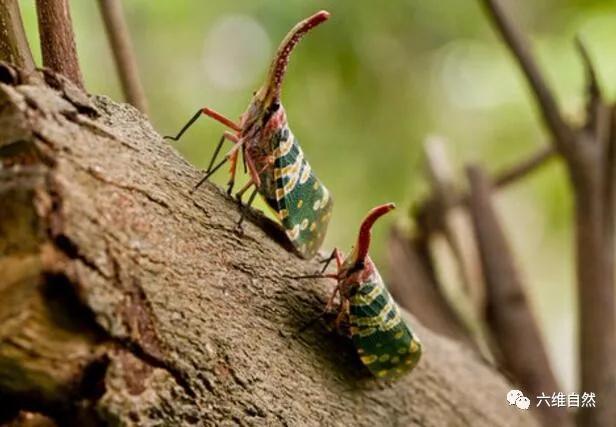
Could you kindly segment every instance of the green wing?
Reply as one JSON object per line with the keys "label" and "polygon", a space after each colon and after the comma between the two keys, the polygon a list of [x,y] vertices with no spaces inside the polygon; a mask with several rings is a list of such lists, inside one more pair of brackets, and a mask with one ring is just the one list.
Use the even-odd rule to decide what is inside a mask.
{"label": "green wing", "polygon": [[313,173],[309,164],[306,160],[299,144],[289,129],[285,127],[280,133],[278,146],[274,151],[275,160],[274,167],[275,193],[269,203],[276,212],[289,238],[299,253],[306,258],[314,256],[323,243],[331,214],[333,202],[329,192]]}
{"label": "green wing", "polygon": [[378,280],[361,285],[357,293],[351,298],[350,313],[350,322],[352,338],[361,360],[371,372],[377,378],[395,379],[416,367],[421,355],[421,343],[402,319],[397,305],[377,275]]}

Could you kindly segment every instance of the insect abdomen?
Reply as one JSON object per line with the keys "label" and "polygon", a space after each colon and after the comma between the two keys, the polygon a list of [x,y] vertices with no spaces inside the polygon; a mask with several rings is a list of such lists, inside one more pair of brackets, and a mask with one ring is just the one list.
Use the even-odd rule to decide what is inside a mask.
{"label": "insect abdomen", "polygon": [[299,144],[287,125],[277,133],[278,141],[277,146],[274,150],[274,176],[275,190],[273,195],[275,202],[271,204],[285,229],[288,236],[300,255],[306,258],[314,256],[323,242],[331,215],[333,202],[329,192],[313,173],[309,164],[306,160]]}
{"label": "insect abdomen", "polygon": [[396,379],[414,368],[417,364],[421,355],[421,344],[401,317],[397,305],[381,282],[364,283],[358,292],[351,298],[350,313],[350,322],[352,339],[362,362],[377,378]]}

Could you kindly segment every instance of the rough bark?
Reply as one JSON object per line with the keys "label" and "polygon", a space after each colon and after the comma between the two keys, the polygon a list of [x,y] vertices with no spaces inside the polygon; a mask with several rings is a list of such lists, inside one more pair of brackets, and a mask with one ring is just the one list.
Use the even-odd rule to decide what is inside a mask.
{"label": "rough bark", "polygon": [[36,0],[36,5],[42,57],[44,66],[49,68],[63,75],[83,89],[83,79],[79,64],[70,11],[70,6],[68,0]]}
{"label": "rough bark", "polygon": [[318,263],[300,260],[271,238],[277,228],[254,213],[242,237],[233,232],[239,214],[235,203],[214,185],[204,185],[202,192],[188,194],[200,174],[159,137],[140,112],[127,105],[118,105],[103,97],[84,99],[65,80],[47,78],[56,88],[30,84],[0,84],[0,324],[0,397],[13,411],[38,412],[57,421],[85,423],[94,419],[112,424],[205,425],[413,425],[536,426],[531,414],[506,405],[507,382],[464,346],[437,335],[411,319],[425,346],[425,355],[415,371],[397,383],[378,383],[363,369],[349,342],[331,333],[320,323],[298,335],[300,326],[322,309],[333,285],[325,281],[298,281],[289,277],[318,270]]}
{"label": "rough bark", "polygon": [[18,0],[3,0],[0,4],[0,61],[6,61],[24,69],[29,72],[33,71],[35,66],[25,32],[18,2]]}

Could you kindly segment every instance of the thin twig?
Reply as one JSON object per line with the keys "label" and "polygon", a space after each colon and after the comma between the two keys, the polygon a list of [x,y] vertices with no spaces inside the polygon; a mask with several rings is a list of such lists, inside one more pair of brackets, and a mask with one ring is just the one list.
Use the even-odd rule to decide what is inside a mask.
{"label": "thin twig", "polygon": [[436,137],[429,137],[424,144],[424,149],[428,174],[432,185],[434,198],[442,213],[441,230],[455,260],[459,276],[461,280],[464,292],[477,312],[482,311],[485,291],[479,270],[479,261],[477,252],[472,240],[472,231],[464,218],[457,216],[452,208],[457,203],[454,184],[455,180],[454,170],[448,158],[443,140]]}
{"label": "thin twig", "polygon": [[586,111],[587,115],[586,120],[586,125],[588,130],[595,132],[597,129],[599,119],[600,109],[602,105],[602,101],[601,90],[598,81],[597,75],[588,51],[579,34],[576,38],[576,46],[581,57],[585,72],[586,78],[586,94],[587,98],[586,105]]}
{"label": "thin twig", "polygon": [[84,87],[83,80],[79,65],[68,0],[36,0],[36,4],[41,48],[43,61],[43,65],[63,75],[68,78],[81,88]]}
{"label": "thin twig", "polygon": [[136,57],[134,52],[128,27],[125,19],[120,0],[99,0],[99,5],[104,22],[106,31],[113,53],[117,69],[126,101],[133,105],[146,115],[148,111],[147,99],[140,79]]}
{"label": "thin twig", "polygon": [[616,103],[611,105],[610,112],[610,121],[609,134],[607,138],[606,156],[605,163],[605,197],[605,211],[604,215],[605,241],[605,251],[606,251],[608,282],[613,284],[615,282],[616,266],[616,246],[616,168]]}
{"label": "thin twig", "polygon": [[572,131],[561,115],[558,106],[546,80],[541,73],[537,64],[531,53],[526,40],[523,35],[506,14],[501,5],[499,0],[482,0],[494,24],[513,53],[521,68],[529,84],[538,103],[547,126],[555,137],[553,141],[557,144],[558,149],[564,153],[568,151],[573,137]]}
{"label": "thin twig", "polygon": [[477,344],[473,338],[469,329],[457,313],[448,302],[434,273],[430,268],[431,264],[431,259],[428,248],[423,245],[421,240],[416,238],[409,238],[398,228],[393,228],[388,239],[388,246],[390,266],[390,277],[388,288],[395,300],[403,307],[411,312],[427,327],[438,333],[463,342],[470,347],[478,350]]}
{"label": "thin twig", "polygon": [[531,155],[508,168],[506,168],[494,174],[494,186],[497,188],[505,187],[515,182],[524,177],[546,163],[550,159],[555,155],[553,146],[547,145]]}
{"label": "thin twig", "polygon": [[[503,12],[498,0],[483,0],[491,17],[520,65],[535,95],[548,128],[552,133],[554,144],[564,158],[571,181],[575,198],[576,268],[579,311],[579,346],[581,390],[594,392],[605,402],[616,401],[616,361],[614,357],[616,350],[614,275],[607,270],[613,267],[613,260],[607,259],[614,251],[606,251],[607,242],[613,242],[613,236],[606,236],[606,202],[605,193],[607,173],[605,169],[603,135],[603,108],[594,109],[585,128],[592,131],[575,130],[565,122],[559,111],[554,98],[529,51],[521,33]],[[616,407],[606,404],[591,408],[582,407],[578,413],[580,426],[606,427],[611,426],[616,418]],[[591,75],[589,99],[597,98],[598,85],[591,80],[595,77]],[[588,70],[591,63],[583,50],[583,59]],[[594,117],[595,111],[602,112]],[[591,121],[596,118],[596,125]]]}
{"label": "thin twig", "polygon": [[[484,277],[487,287],[486,322],[498,347],[502,365],[517,380],[528,395],[535,396],[545,393],[550,394],[561,390],[550,365],[537,322],[530,308],[521,278],[509,245],[491,200],[492,187],[485,173],[478,167],[469,167],[467,171],[471,189],[470,209],[482,262]],[[567,412],[558,408],[544,405],[539,411],[545,426],[569,426],[574,425]]]}
{"label": "thin twig", "polygon": [[0,2],[0,60],[5,61],[25,70],[27,72],[33,71],[35,67],[30,48],[26,37],[20,12],[19,5],[17,0],[4,0]]}
{"label": "thin twig", "polygon": [[[545,164],[554,157],[555,151],[553,146],[547,145],[539,150],[509,167],[503,169],[494,173],[492,180],[495,188],[502,189],[520,181]],[[414,215],[423,226],[422,232],[429,234],[442,228],[443,215],[445,214],[435,195],[432,195],[414,208]],[[469,193],[460,191],[450,197],[448,208],[453,208],[465,205],[469,202]]]}

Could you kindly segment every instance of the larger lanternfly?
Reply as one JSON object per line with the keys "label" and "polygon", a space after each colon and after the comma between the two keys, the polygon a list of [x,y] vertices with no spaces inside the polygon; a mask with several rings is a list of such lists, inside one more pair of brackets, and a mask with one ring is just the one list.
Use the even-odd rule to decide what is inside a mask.
{"label": "larger lanternfly", "polygon": [[[208,108],[201,108],[175,137],[167,137],[177,141],[202,113],[214,119],[231,129],[223,134],[204,177],[194,188],[198,187],[226,162],[230,161],[230,177],[228,185],[228,194],[232,192],[239,153],[242,152],[250,177],[249,181],[237,194],[239,200],[248,189],[254,187],[247,204],[251,204],[257,192],[262,196],[281,222],[294,247],[302,257],[309,258],[315,255],[324,240],[333,205],[330,193],[314,174],[297,140],[289,128],[285,111],[280,100],[281,88],[291,52],[302,37],[313,28],[328,19],[330,13],[321,11],[297,24],[287,35],[281,44],[271,66],[265,83],[254,95],[247,109],[237,123]],[[222,161],[215,165],[216,158],[225,139],[231,140],[235,144]]]}

